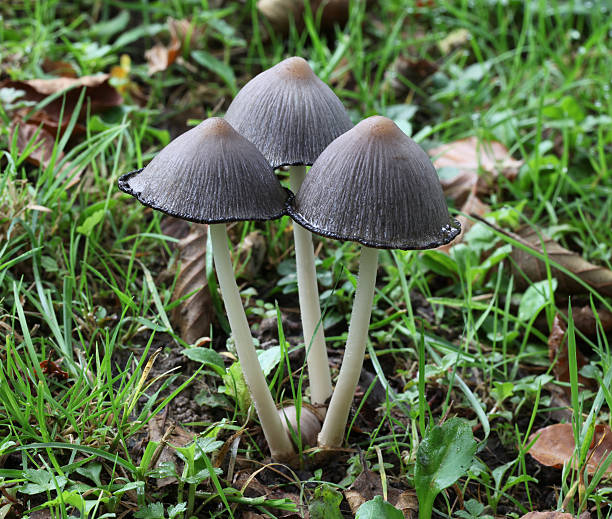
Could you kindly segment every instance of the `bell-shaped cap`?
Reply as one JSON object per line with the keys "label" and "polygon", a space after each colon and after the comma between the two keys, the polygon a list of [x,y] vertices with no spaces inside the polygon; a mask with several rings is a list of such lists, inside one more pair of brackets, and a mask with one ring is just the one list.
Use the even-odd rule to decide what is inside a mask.
{"label": "bell-shaped cap", "polygon": [[337,239],[356,241],[373,248],[403,249],[428,249],[448,243],[460,232],[460,223],[450,217],[437,173],[427,154],[389,119],[378,115],[364,120],[330,144],[312,166],[294,200],[288,204],[288,212],[295,221],[312,232]]}
{"label": "bell-shaped cap", "polygon": [[215,223],[246,220],[268,220],[283,216],[288,193],[280,184],[270,165],[256,147],[237,132],[223,118],[210,118],[178,137],[165,147],[145,168],[123,175],[119,180],[119,189],[137,198],[141,203],[175,217],[199,223]]}
{"label": "bell-shaped cap", "polygon": [[337,137],[348,130],[353,126],[346,110],[339,99],[327,85],[317,77],[304,59],[292,56],[256,76],[243,87],[229,106],[225,118],[239,133],[255,144],[274,168],[286,165],[311,165],[325,148],[329,144]]}

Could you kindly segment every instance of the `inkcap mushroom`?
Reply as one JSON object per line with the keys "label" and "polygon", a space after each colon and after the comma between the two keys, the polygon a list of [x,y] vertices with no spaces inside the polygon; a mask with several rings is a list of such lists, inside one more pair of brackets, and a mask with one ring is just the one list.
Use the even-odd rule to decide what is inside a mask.
{"label": "inkcap mushroom", "polygon": [[292,461],[295,456],[294,448],[282,422],[260,366],[234,275],[229,249],[225,223],[246,220],[266,220],[278,218],[283,215],[288,192],[283,189],[267,161],[255,146],[235,131],[228,122],[220,118],[210,118],[173,140],[143,169],[123,175],[119,180],[119,188],[135,197],[143,204],[173,216],[199,223],[208,223],[213,249],[213,256],[220,287],[242,370],[272,456],[279,461]]}
{"label": "inkcap mushroom", "polygon": [[295,198],[288,206],[288,212],[294,221],[315,233],[340,240],[356,241],[362,244],[358,280],[342,366],[319,437],[319,446],[333,448],[341,445],[351,405],[362,367],[374,293],[379,249],[427,249],[449,243],[460,231],[459,222],[450,217],[436,171],[426,153],[388,118],[375,116],[363,120],[353,128],[333,141],[316,160]]}
{"label": "inkcap mushroom", "polygon": [[[256,145],[274,168],[289,166],[290,186],[295,193],[299,189],[306,173],[306,166],[312,164],[329,143],[353,126],[347,113],[341,102],[329,87],[316,76],[306,61],[299,57],[290,57],[256,76],[243,87],[229,106],[225,118],[237,131]],[[294,236],[299,298],[305,345],[307,349],[307,360],[312,404],[323,405],[331,394],[332,388],[322,323],[311,233],[294,225]]]}

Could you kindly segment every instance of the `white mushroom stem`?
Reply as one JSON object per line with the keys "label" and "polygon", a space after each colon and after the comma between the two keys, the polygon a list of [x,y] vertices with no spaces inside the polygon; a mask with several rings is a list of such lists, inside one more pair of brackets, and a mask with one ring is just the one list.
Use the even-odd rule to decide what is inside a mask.
{"label": "white mushroom stem", "polygon": [[221,290],[225,307],[243,374],[273,458],[279,461],[288,461],[295,457],[293,445],[282,423],[273,399],[260,366],[250,330],[235,278],[227,241],[226,224],[210,224],[209,228],[213,249],[213,255],[217,276]]}
{"label": "white mushroom stem", "polygon": [[[323,405],[332,393],[332,387],[330,371],[321,316],[315,264],[314,251],[311,232],[294,223],[293,228],[300,311],[302,323],[311,395],[311,404],[316,405]],[[290,171],[290,185],[293,192],[297,193],[304,179],[306,172],[306,166],[291,166]]]}
{"label": "white mushroom stem", "polygon": [[339,375],[321,431],[318,438],[320,447],[332,448],[341,446],[352,402],[359,379],[363,363],[374,294],[379,250],[363,246],[361,252],[358,279],[344,355]]}

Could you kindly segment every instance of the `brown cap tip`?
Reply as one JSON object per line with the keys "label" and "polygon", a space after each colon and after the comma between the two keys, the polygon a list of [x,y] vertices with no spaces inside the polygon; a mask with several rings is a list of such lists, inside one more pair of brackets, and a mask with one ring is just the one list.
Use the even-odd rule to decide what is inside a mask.
{"label": "brown cap tip", "polygon": [[256,145],[274,168],[285,165],[312,164],[327,145],[337,137],[352,127],[348,114],[340,101],[330,88],[317,77],[304,59],[299,57],[292,57],[259,74],[246,84],[237,95],[228,108],[225,118],[238,132]]}

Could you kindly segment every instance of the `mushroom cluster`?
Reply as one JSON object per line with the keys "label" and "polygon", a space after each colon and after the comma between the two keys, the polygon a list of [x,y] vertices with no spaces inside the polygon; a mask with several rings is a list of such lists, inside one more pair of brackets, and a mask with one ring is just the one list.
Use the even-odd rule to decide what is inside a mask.
{"label": "mushroom cluster", "polygon": [[[245,85],[230,105],[224,118],[210,118],[172,141],[143,169],[121,176],[118,188],[136,197],[142,204],[179,218],[209,224],[215,266],[238,357],[262,428],[274,460],[291,463],[295,461],[295,433],[300,430],[303,443],[313,445],[317,440],[320,448],[340,447],[363,362],[376,279],[378,249],[425,249],[448,243],[459,233],[459,223],[450,217],[434,167],[424,151],[389,119],[375,115],[354,126],[337,96],[313,72],[305,60],[294,56],[259,74]],[[288,213],[297,225],[293,225],[299,297],[312,406],[291,406],[278,410],[261,369],[232,268],[225,222],[274,219]],[[357,241],[363,245],[357,286],[343,363],[333,392],[322,323],[311,232],[340,240]],[[282,187],[273,170],[285,166],[290,170],[289,181],[292,192]]]}

